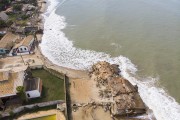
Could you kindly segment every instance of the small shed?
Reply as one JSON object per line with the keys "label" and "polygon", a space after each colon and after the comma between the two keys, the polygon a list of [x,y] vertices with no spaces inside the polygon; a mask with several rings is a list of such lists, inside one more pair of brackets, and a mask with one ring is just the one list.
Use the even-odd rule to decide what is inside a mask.
{"label": "small shed", "polygon": [[31,99],[32,98],[36,98],[41,96],[42,88],[42,80],[39,78],[27,78],[26,80],[25,78],[24,85],[27,98]]}

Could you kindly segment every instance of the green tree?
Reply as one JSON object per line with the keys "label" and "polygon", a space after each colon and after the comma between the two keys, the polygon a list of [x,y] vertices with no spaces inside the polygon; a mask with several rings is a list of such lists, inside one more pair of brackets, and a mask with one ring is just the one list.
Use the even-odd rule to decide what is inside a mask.
{"label": "green tree", "polygon": [[27,98],[25,92],[25,90],[23,86],[19,86],[15,89],[17,90],[17,94],[21,99],[23,102],[27,102]]}
{"label": "green tree", "polygon": [[9,0],[0,0],[0,11],[5,10],[5,8],[9,5],[11,1]]}
{"label": "green tree", "polygon": [[11,20],[9,20],[6,22],[6,26],[10,27],[13,23],[13,21]]}
{"label": "green tree", "polygon": [[28,17],[30,16],[23,14],[20,16],[22,20],[26,20],[28,18],[30,18]]}
{"label": "green tree", "polygon": [[1,20],[0,21],[0,27],[6,27],[7,26],[5,21]]}
{"label": "green tree", "polygon": [[16,4],[18,5],[14,5],[13,8],[14,11],[21,11],[22,7],[22,5],[20,4]]}

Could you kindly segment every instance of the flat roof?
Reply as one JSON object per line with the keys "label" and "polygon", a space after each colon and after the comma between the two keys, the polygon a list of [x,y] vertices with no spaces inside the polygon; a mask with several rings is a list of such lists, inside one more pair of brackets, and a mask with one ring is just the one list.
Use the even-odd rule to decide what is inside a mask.
{"label": "flat roof", "polygon": [[26,37],[23,39],[23,41],[22,45],[24,46],[28,46],[29,45],[31,41],[34,37],[33,35],[30,35]]}
{"label": "flat roof", "polygon": [[40,78],[28,78],[24,80],[24,84],[25,90],[26,91],[38,90],[39,86]]}

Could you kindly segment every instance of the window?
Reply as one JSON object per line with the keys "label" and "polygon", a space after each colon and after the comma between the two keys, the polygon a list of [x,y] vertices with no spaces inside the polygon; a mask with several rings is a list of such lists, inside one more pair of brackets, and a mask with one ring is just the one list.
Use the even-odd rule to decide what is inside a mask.
{"label": "window", "polygon": [[0,52],[5,52],[2,50],[0,50]]}
{"label": "window", "polygon": [[30,97],[30,94],[28,92],[27,96]]}
{"label": "window", "polygon": [[25,47],[24,50],[27,50]]}
{"label": "window", "polygon": [[20,48],[21,51],[24,49]]}

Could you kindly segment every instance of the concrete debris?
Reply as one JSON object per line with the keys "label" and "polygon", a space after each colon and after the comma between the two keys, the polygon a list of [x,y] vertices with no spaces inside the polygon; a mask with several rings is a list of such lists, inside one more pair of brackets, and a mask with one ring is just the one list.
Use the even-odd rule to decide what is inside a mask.
{"label": "concrete debris", "polygon": [[99,96],[100,98],[109,100],[112,98],[113,101],[106,103],[102,102],[102,106],[105,112],[109,110],[113,116],[126,116],[124,115],[133,116],[146,113],[146,108],[142,100],[139,95],[137,86],[133,86],[130,82],[119,75],[120,71],[119,66],[114,64],[112,66],[110,63],[103,61],[102,62],[98,62],[98,63],[93,65],[91,71],[89,72],[90,78],[96,81],[96,85],[99,89]]}

